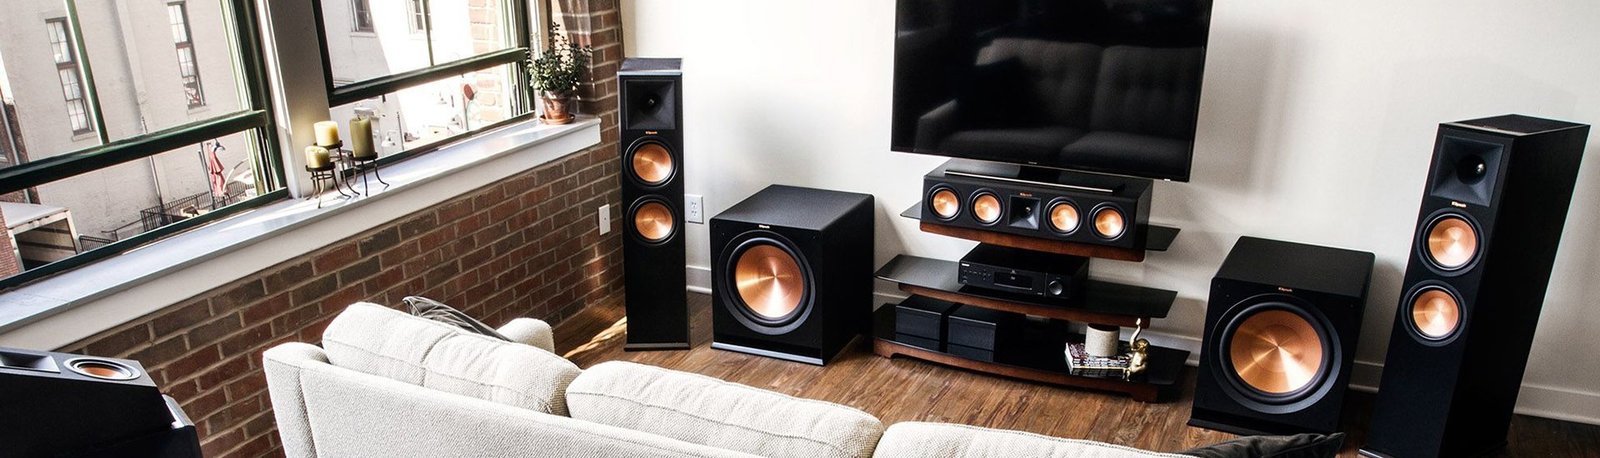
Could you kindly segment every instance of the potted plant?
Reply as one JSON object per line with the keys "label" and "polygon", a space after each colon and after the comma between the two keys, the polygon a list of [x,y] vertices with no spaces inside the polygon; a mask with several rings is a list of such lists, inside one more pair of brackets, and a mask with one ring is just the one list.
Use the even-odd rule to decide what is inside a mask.
{"label": "potted plant", "polygon": [[571,102],[575,95],[577,87],[583,79],[588,68],[592,55],[592,48],[575,46],[562,32],[559,25],[551,22],[548,46],[534,58],[530,60],[528,66],[532,79],[532,88],[540,94],[545,108],[544,121],[549,124],[565,124],[572,122]]}

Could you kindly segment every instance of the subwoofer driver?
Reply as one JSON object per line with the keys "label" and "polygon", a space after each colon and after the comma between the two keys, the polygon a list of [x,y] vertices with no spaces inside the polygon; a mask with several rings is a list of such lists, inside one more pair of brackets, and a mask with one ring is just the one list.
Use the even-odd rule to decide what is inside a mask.
{"label": "subwoofer driver", "polygon": [[786,334],[804,322],[811,310],[813,275],[804,256],[793,248],[794,244],[779,234],[759,230],[747,232],[735,238],[718,261],[721,265],[729,267],[720,279],[726,287],[720,288],[724,296],[724,302],[734,317],[750,330],[771,335]]}
{"label": "subwoofer driver", "polygon": [[1221,338],[1216,341],[1216,347],[1208,349],[1223,357],[1213,359],[1220,365],[1215,371],[1235,400],[1255,410],[1268,413],[1294,412],[1322,398],[1323,393],[1331,388],[1329,381],[1337,379],[1339,347],[1331,333],[1331,324],[1310,306],[1292,297],[1267,294],[1244,300],[1226,314],[1220,324]]}

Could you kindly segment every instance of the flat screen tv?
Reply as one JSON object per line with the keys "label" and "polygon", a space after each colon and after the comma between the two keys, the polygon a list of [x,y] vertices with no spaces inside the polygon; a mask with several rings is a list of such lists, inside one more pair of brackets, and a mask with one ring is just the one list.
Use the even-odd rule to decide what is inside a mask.
{"label": "flat screen tv", "polygon": [[1062,169],[1178,181],[1189,179],[1211,10],[1211,0],[897,0],[891,146],[896,151],[966,158]]}

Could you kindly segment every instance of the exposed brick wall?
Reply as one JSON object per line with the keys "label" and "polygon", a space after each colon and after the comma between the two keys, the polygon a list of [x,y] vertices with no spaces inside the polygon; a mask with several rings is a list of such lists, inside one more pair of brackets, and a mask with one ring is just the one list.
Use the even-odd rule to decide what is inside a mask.
{"label": "exposed brick wall", "polygon": [[[616,51],[593,63],[592,79],[612,82],[587,87],[585,112],[602,118],[602,144],[374,228],[352,238],[336,241],[306,258],[289,261],[68,346],[63,351],[141,360],[160,387],[180,402],[198,428],[207,457],[282,456],[261,368],[261,352],[275,345],[292,341],[317,342],[328,322],[349,303],[365,300],[398,307],[402,296],[421,295],[439,299],[497,326],[513,317],[534,317],[555,323],[592,304],[616,300],[622,295],[620,197],[617,185],[617,129],[615,72],[622,53]],[[609,234],[599,235],[593,209],[611,203],[613,227]],[[621,49],[620,42],[591,42],[597,47]],[[609,3],[606,14],[616,15],[615,1]],[[620,32],[606,37],[620,41]]]}

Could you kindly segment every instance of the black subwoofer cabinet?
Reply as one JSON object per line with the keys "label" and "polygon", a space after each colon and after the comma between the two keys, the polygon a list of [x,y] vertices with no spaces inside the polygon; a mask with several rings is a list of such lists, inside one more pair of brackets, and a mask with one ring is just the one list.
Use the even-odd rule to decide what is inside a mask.
{"label": "black subwoofer cabinet", "polygon": [[874,206],[871,195],[777,185],[770,186],[714,217],[710,222],[713,287],[713,347],[820,365],[832,359],[854,337],[870,329],[872,305]]}
{"label": "black subwoofer cabinet", "polygon": [[1241,236],[1212,281],[1190,425],[1244,434],[1284,434],[1335,431],[1339,424],[1344,396],[1352,367],[1375,256],[1371,253]]}

